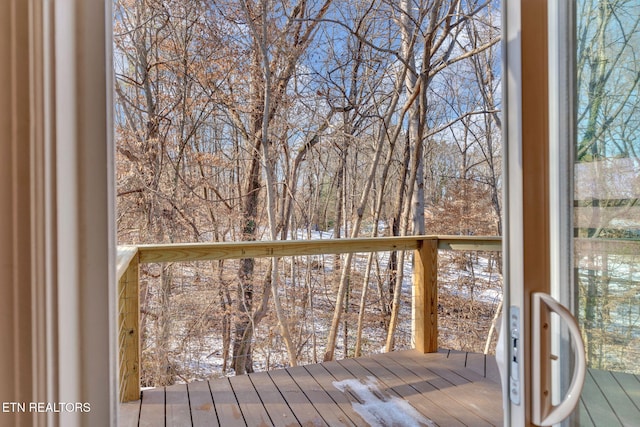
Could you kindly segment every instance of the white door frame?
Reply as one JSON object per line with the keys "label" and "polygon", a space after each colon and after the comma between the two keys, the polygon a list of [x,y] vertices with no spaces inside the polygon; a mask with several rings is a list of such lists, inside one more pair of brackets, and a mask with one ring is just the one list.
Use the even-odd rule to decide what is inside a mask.
{"label": "white door frame", "polygon": [[[517,307],[522,312],[524,293],[522,285],[524,281],[523,214],[523,199],[521,194],[523,185],[522,162],[522,88],[521,31],[521,9],[519,1],[511,2],[503,1],[502,5],[503,63],[503,103],[504,119],[503,138],[504,212],[505,234],[503,238],[504,278],[504,311],[501,330],[502,351],[497,351],[496,357],[501,368],[504,416],[504,425],[517,427],[524,425],[525,411],[523,382],[517,380],[524,377],[524,363],[512,364],[513,352],[512,347],[513,343],[510,318],[515,314],[513,307]],[[526,350],[526,342],[520,339],[520,353]],[[520,315],[518,329],[523,332],[522,316]],[[516,367],[518,372],[511,372]],[[519,403],[511,403],[512,397],[514,401]]]}

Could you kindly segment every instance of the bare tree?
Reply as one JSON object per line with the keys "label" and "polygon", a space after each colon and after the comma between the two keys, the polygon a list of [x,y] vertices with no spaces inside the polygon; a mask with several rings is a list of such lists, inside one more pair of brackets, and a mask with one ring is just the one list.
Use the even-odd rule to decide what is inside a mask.
{"label": "bare tree", "polygon": [[[195,144],[195,137],[208,120],[216,87],[215,76],[205,70],[204,64],[212,59],[212,54],[202,54],[201,44],[216,44],[216,37],[203,35],[205,27],[200,18],[203,9],[201,3],[185,4],[178,2],[159,3],[154,1],[136,2],[121,1],[116,5],[115,42],[117,112],[116,117],[118,140],[117,148],[119,157],[127,160],[129,171],[125,179],[119,182],[118,203],[120,212],[129,212],[128,216],[121,215],[118,222],[120,241],[142,241],[171,242],[185,239],[189,234],[194,241],[201,239],[201,229],[211,227],[203,219],[189,195],[199,192],[197,183],[193,181],[192,160],[197,157],[199,146]],[[171,265],[162,268],[161,302],[158,316],[159,338],[156,344],[161,383],[172,382],[171,365],[167,351],[171,330],[170,308],[173,283]]]}
{"label": "bare tree", "polygon": [[[638,174],[637,166],[640,125],[637,118],[640,105],[637,94],[640,78],[638,66],[640,21],[637,3],[623,0],[606,2],[584,1],[579,3],[577,14],[577,121],[576,174],[577,237],[590,239],[626,237],[624,227],[616,227],[614,220],[623,221],[629,217],[628,211],[637,203],[638,194],[631,182],[620,183]],[[592,250],[586,242],[577,249],[581,261],[576,275],[584,308],[583,327],[588,364],[593,367],[606,369],[603,349],[613,344],[614,337],[609,326],[611,319],[610,314],[619,303],[613,294],[612,278],[621,275],[614,270],[623,260],[604,251]]]}
{"label": "bare tree", "polygon": [[[281,239],[295,238],[305,229],[307,239],[317,231],[333,229],[335,237],[382,234],[382,224],[395,236],[426,232],[424,212],[452,206],[447,198],[459,188],[469,196],[465,215],[499,210],[499,92],[499,77],[494,76],[496,32],[487,3],[452,0],[300,0],[282,3],[271,0],[220,0],[215,2],[176,0],[117,0],[115,8],[116,107],[118,164],[118,230],[120,243]],[[346,356],[355,342],[357,355],[365,348],[363,337],[369,314],[382,315],[388,350],[393,348],[402,300],[404,254],[392,253],[385,274],[380,274],[381,257],[370,256],[361,282],[351,255],[334,257],[333,268],[323,260],[309,260],[306,268],[294,260],[273,260],[268,264],[249,259],[185,267],[176,264],[150,268],[142,319],[150,326],[155,321],[157,338],[146,340],[157,359],[159,384],[172,382],[178,348],[174,344],[180,319],[171,318],[182,298],[179,287],[191,273],[206,269],[214,303],[206,305],[207,315],[221,326],[223,365],[239,374],[253,371],[253,355],[263,344],[262,330],[269,329],[269,355],[276,345],[286,350],[286,363],[296,364],[308,339],[313,341],[314,361],[319,340],[313,326],[328,320],[318,312],[333,310],[324,360],[333,359],[341,333]],[[375,275],[379,302],[366,306]],[[360,297],[357,328],[352,316],[354,294]],[[493,205],[477,202],[488,188]],[[469,224],[469,229],[479,230],[479,223]],[[317,296],[321,286],[327,295]],[[264,319],[273,320],[273,330]]]}
{"label": "bare tree", "polygon": [[[312,41],[316,27],[332,2],[328,0],[315,7],[303,0],[283,10],[267,0],[253,1],[240,1],[236,8],[243,12],[233,18],[242,17],[242,23],[250,28],[249,46],[252,50],[251,70],[253,83],[249,89],[249,96],[253,101],[249,114],[249,126],[244,126],[236,104],[230,107],[235,110],[236,124],[245,136],[251,163],[245,182],[242,240],[255,240],[257,232],[257,209],[261,185],[260,174],[263,169],[266,183],[269,226],[271,238],[276,240],[278,231],[276,204],[276,183],[272,150],[273,141],[270,132],[273,121],[285,101],[289,84],[294,77],[300,59]],[[240,290],[243,296],[239,300],[238,309],[248,314],[237,321],[234,349],[234,368],[237,373],[251,372],[251,338],[256,319],[249,318],[253,302],[253,259],[244,259],[238,275]],[[278,275],[277,260],[273,260],[269,281],[282,334],[288,350],[291,364],[296,364],[294,345],[290,336],[286,317],[281,308],[278,293]]]}
{"label": "bare tree", "polygon": [[[421,2],[416,5],[407,1],[401,2],[399,7],[400,21],[403,33],[403,53],[408,71],[406,88],[411,110],[408,133],[408,143],[412,147],[407,193],[404,210],[406,218],[411,217],[413,232],[417,234],[424,234],[424,215],[425,207],[423,154],[429,108],[427,93],[436,76],[451,65],[471,57],[489,48],[497,43],[497,38],[479,46],[468,46],[460,43],[460,35],[464,29],[480,11],[486,7],[487,3],[443,1]],[[386,347],[389,352],[393,347],[393,337],[397,325],[400,297],[401,277],[395,283],[394,298]],[[409,225],[407,220],[401,230],[401,234],[406,234]],[[421,58],[418,65],[418,54]]]}

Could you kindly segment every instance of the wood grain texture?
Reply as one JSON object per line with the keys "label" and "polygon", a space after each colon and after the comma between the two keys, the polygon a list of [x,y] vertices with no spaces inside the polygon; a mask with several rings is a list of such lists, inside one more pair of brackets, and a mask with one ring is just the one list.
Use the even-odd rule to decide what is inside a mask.
{"label": "wood grain texture", "polygon": [[421,413],[437,424],[449,426],[464,426],[465,424],[459,421],[456,417],[456,411],[447,411],[447,404],[442,406],[443,400],[441,398],[440,405],[431,397],[438,391],[427,383],[421,383],[420,379],[415,374],[396,363],[389,361],[388,358],[376,357],[358,359],[358,363],[362,364],[365,368],[371,372],[375,372],[375,377],[384,385],[397,393]]}
{"label": "wood grain texture", "polygon": [[266,241],[178,244],[156,245],[142,245],[138,247],[142,263],[161,262],[194,261],[209,260],[251,258],[277,257],[301,255],[336,254],[362,252],[372,252],[386,250],[412,250],[418,247],[417,239],[413,237],[397,237],[392,238],[367,238],[345,239],[309,240]]}
{"label": "wood grain texture", "polygon": [[416,350],[420,351],[424,353],[435,352],[438,350],[437,293],[437,257],[438,253],[437,242],[433,240],[426,240],[421,243],[420,248],[415,251],[414,259],[413,280],[413,312],[415,316],[413,323],[413,327]]}
{"label": "wood grain texture", "polygon": [[191,411],[192,422],[194,427],[218,427],[219,425],[217,416],[214,404],[209,387],[209,383],[205,381],[199,381],[188,384],[188,389]]}
{"label": "wood grain texture", "polygon": [[[286,370],[292,378],[327,424],[331,426],[353,426],[355,425],[345,413],[340,405],[334,401],[328,392],[320,384],[307,370],[304,366],[297,366]],[[348,404],[349,408],[352,405]]]}
{"label": "wood grain texture", "polygon": [[247,374],[228,378],[245,421],[248,426],[265,427],[274,425],[264,405],[261,400],[259,395],[253,386]]}
{"label": "wood grain texture", "polygon": [[501,250],[501,237],[465,236],[410,236],[408,237],[392,237],[337,239],[303,240],[235,242],[197,243],[150,245],[141,245],[137,246],[140,256],[140,263],[201,261],[206,260],[252,258],[277,257],[303,255],[338,254],[363,252],[362,253],[399,250],[414,250],[419,247],[421,241],[435,241],[438,248],[445,250],[472,250],[495,251]]}
{"label": "wood grain texture", "polygon": [[326,369],[332,364],[338,365],[334,362],[326,362],[328,363],[309,365],[303,367],[325,391],[338,406],[342,412],[351,422],[357,426],[363,425],[364,421],[356,411],[353,408],[351,400],[343,393],[336,388],[333,383],[337,378]]}
{"label": "wood grain texture", "polygon": [[[474,422],[468,425],[502,425],[502,395],[500,385],[494,382],[485,379],[470,370],[471,374],[467,373],[464,377],[457,372],[465,368],[456,363],[448,364],[446,358],[434,359],[426,359],[415,354],[407,353],[406,357],[401,360],[403,364],[421,377],[431,377],[430,382],[435,385],[449,400],[448,406],[452,409],[457,407],[457,414],[465,413],[468,418],[476,417]],[[476,381],[471,381],[465,378],[474,375]]]}
{"label": "wood grain texture", "polygon": [[213,379],[209,381],[209,386],[214,404],[219,423],[222,426],[246,425],[243,415],[228,378],[221,378],[217,379]]}
{"label": "wood grain texture", "polygon": [[165,418],[165,391],[163,386],[159,388],[145,390],[142,394],[142,403],[140,409],[140,414],[139,427],[149,427],[164,426]]}
{"label": "wood grain texture", "polygon": [[142,401],[138,400],[133,402],[122,403],[119,405],[119,409],[118,420],[117,425],[121,427],[137,427],[139,419],[140,413],[141,402]]}
{"label": "wood grain texture", "polygon": [[188,392],[186,384],[179,384],[171,386],[165,388],[165,411],[166,415],[165,422],[165,427],[180,427],[192,425],[191,418],[191,411]]}
{"label": "wood grain texture", "polygon": [[417,262],[414,271],[414,305],[416,316],[414,320],[416,348],[424,352],[437,352],[437,250],[472,250],[501,251],[501,238],[477,236],[412,236],[407,237],[394,237],[316,240],[201,243],[128,246],[120,246],[117,251],[119,329],[120,402],[133,401],[139,398],[140,365],[139,314],[139,288],[138,279],[140,263],[193,261],[206,260],[289,256],[300,255],[331,254],[401,250],[415,250]]}
{"label": "wood grain texture", "polygon": [[247,375],[251,382],[247,386],[251,386],[255,389],[259,396],[261,401],[269,415],[274,425],[293,425],[299,421],[290,408],[288,403],[284,398],[279,389],[269,376],[260,373],[252,374]]}
{"label": "wood grain texture", "polygon": [[140,399],[140,338],[139,321],[140,317],[139,294],[139,266],[137,253],[129,260],[127,269],[118,282],[118,319],[119,379],[119,395],[121,403]]}
{"label": "wood grain texture", "polygon": [[138,255],[138,248],[135,246],[118,246],[116,254],[116,279],[119,281],[128,269],[129,265],[134,258]]}
{"label": "wood grain texture", "polygon": [[[396,373],[435,405],[445,412],[444,416],[437,412],[429,412],[430,417],[439,425],[447,426],[460,424],[470,426],[490,425],[459,405],[457,401],[451,399],[448,390],[452,387],[451,383],[441,378],[418,363],[407,354],[403,354],[401,358],[385,357],[380,357],[383,361],[386,368]],[[437,353],[421,355],[437,363],[443,356]],[[501,401],[501,392],[493,396]],[[494,416],[501,417],[501,411]]]}
{"label": "wood grain texture", "polygon": [[[354,359],[349,359],[213,380],[144,391],[140,414],[140,425],[164,425],[166,416],[166,425],[237,426],[367,426],[355,409],[360,402],[358,395],[349,390],[341,391],[335,385],[336,381],[357,379],[378,384],[381,399],[392,396],[409,402],[420,414],[442,426],[489,426],[502,424],[502,403],[500,386],[464,366],[464,359],[460,357],[447,358],[448,352],[422,354],[414,349]],[[135,425],[137,403],[121,406],[121,414],[128,413],[127,425]]]}

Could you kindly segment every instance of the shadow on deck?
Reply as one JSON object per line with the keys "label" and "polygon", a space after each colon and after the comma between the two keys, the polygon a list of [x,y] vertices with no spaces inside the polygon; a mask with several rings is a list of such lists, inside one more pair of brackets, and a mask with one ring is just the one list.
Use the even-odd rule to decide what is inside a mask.
{"label": "shadow on deck", "polygon": [[502,399],[497,368],[494,357],[477,354],[442,350],[438,353],[422,354],[414,350],[410,350],[284,369],[159,388],[144,391],[141,400],[120,405],[119,425],[126,426],[332,426],[367,426],[373,417],[382,425],[405,425],[413,419],[413,425],[476,426],[503,425]]}

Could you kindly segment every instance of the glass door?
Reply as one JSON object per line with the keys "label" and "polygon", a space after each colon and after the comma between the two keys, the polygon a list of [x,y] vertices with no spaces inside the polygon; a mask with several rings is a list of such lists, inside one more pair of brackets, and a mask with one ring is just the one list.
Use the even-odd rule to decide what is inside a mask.
{"label": "glass door", "polygon": [[502,364],[506,425],[627,426],[640,425],[640,236],[640,26],[640,0],[582,0],[562,2],[524,0],[503,3],[505,60],[506,176],[505,299],[510,305],[503,323],[503,349]]}
{"label": "glass door", "polygon": [[[574,2],[549,3],[549,76],[551,272],[551,295],[571,311],[577,319],[584,346],[585,371],[584,384],[576,409],[562,425],[581,426],[632,426],[640,423],[640,319],[640,103],[640,0],[579,0]],[[576,345],[569,340],[570,333],[560,320],[552,321],[552,385],[555,404],[568,393],[577,368],[574,355]]]}
{"label": "glass door", "polygon": [[573,202],[571,207],[573,222],[573,261],[574,309],[581,327],[588,370],[579,412],[574,418],[574,425],[638,425],[640,418],[638,397],[640,390],[640,307],[640,183],[640,0],[578,0],[575,12],[575,137],[573,141]]}

